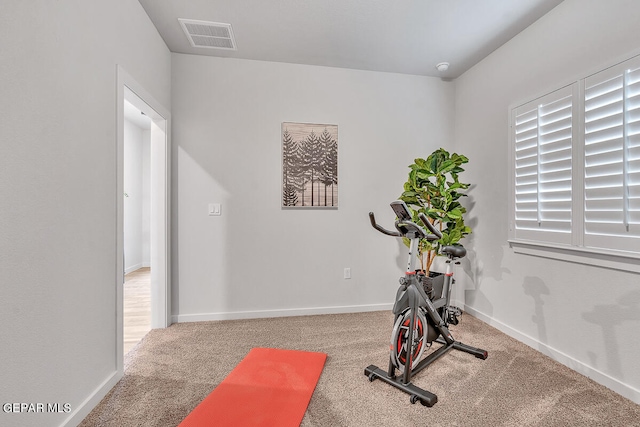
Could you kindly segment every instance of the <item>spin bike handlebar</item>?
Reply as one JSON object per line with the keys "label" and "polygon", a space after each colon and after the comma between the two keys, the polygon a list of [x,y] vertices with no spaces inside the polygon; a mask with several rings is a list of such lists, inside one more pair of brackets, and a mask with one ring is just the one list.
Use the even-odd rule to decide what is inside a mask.
{"label": "spin bike handlebar", "polygon": [[428,219],[424,213],[419,213],[419,217],[420,219],[436,238],[435,240],[442,238],[442,234],[441,233]]}
{"label": "spin bike handlebar", "polygon": [[419,218],[432,234],[427,234],[425,230],[417,224],[407,219],[410,218],[409,212],[406,206],[403,202],[395,202],[391,205],[398,214],[397,210],[399,206],[401,209],[399,217],[395,224],[397,231],[390,231],[377,224],[373,212],[369,212],[370,221],[373,228],[384,234],[395,237],[405,237],[407,226],[403,227],[403,223],[416,229],[421,236],[419,236],[431,241],[440,239],[442,236],[441,232],[433,225],[423,213],[419,213]]}
{"label": "spin bike handlebar", "polygon": [[402,237],[402,234],[398,232],[394,232],[387,230],[376,223],[375,217],[373,212],[369,212],[369,216],[371,224],[374,228],[384,234],[395,237]]}

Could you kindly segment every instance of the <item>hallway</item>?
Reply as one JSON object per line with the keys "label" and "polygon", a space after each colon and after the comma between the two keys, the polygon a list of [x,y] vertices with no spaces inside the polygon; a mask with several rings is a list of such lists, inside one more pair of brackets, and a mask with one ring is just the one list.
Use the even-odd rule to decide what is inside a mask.
{"label": "hallway", "polygon": [[123,321],[124,329],[124,354],[126,355],[151,329],[150,278],[150,267],[144,267],[125,275],[124,292],[124,303],[123,307],[124,317]]}

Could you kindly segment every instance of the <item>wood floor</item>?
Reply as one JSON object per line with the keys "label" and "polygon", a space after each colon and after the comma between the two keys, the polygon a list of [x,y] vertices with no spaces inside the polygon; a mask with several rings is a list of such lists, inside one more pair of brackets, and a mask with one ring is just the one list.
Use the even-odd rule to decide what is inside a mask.
{"label": "wood floor", "polygon": [[145,267],[125,275],[124,292],[124,302],[123,309],[124,317],[123,321],[124,329],[124,354],[126,355],[151,329],[150,279],[150,268]]}

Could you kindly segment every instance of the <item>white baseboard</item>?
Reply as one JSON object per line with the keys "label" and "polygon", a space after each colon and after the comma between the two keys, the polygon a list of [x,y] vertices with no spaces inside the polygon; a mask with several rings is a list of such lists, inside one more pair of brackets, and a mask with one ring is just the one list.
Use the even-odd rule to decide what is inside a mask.
{"label": "white baseboard", "polygon": [[125,272],[124,270],[125,275],[135,271],[141,268],[146,268],[150,267],[150,263],[147,262],[137,263],[136,265],[125,268]]}
{"label": "white baseboard", "polygon": [[143,267],[144,265],[141,263],[139,263],[129,267],[126,267],[124,272],[125,274],[125,275],[137,270]]}
{"label": "white baseboard", "polygon": [[289,309],[247,311],[225,312],[195,314],[175,315],[172,316],[172,322],[176,323],[206,321],[231,320],[262,318],[285,317],[310,315],[333,314],[350,313],[376,311],[391,310],[394,304],[372,304],[370,305],[341,306]]}
{"label": "white baseboard", "polygon": [[464,311],[479,319],[506,334],[519,341],[548,356],[553,359],[621,395],[637,404],[640,404],[640,390],[622,382],[594,368],[533,338],[516,330],[505,324],[485,314],[465,305]]}
{"label": "white baseboard", "polygon": [[81,403],[69,416],[61,425],[61,427],[74,427],[80,424],[86,417],[99,403],[106,395],[117,383],[122,377],[124,373],[115,371],[109,377],[104,380],[102,384]]}

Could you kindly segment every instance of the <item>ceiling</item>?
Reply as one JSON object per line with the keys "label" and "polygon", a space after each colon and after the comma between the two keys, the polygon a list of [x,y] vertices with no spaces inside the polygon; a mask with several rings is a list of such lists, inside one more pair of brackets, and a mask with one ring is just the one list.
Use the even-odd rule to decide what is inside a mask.
{"label": "ceiling", "polygon": [[[561,0],[243,0],[139,0],[171,52],[355,69],[429,76],[455,79],[507,41],[559,4]],[[192,47],[178,22],[179,18],[231,24],[237,47],[236,51]],[[450,63],[449,70],[442,72],[437,70],[436,65],[442,62]]]}

